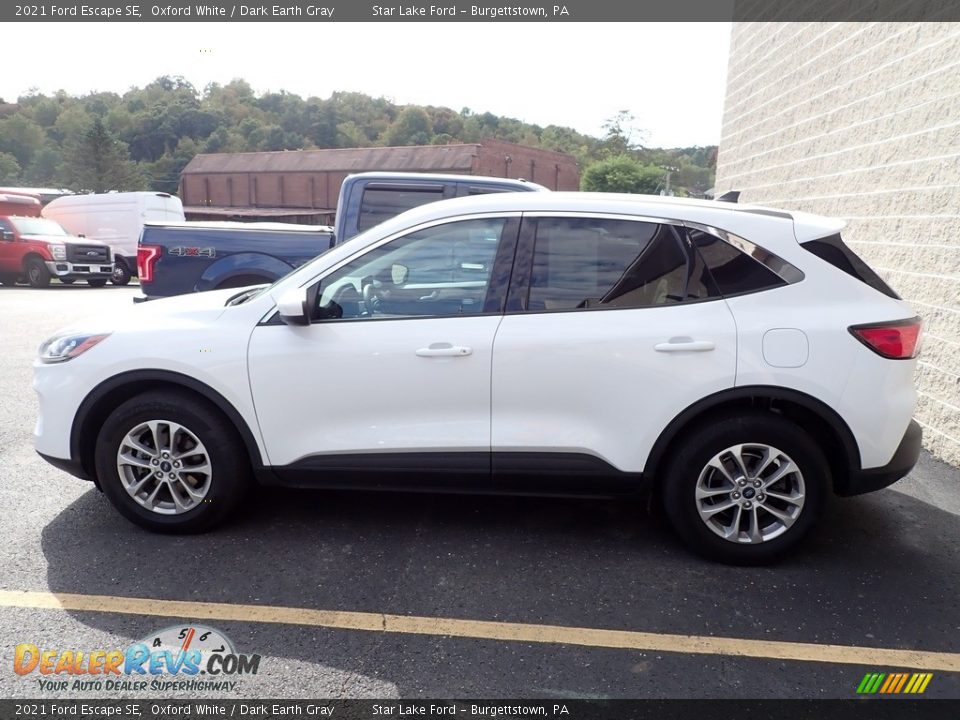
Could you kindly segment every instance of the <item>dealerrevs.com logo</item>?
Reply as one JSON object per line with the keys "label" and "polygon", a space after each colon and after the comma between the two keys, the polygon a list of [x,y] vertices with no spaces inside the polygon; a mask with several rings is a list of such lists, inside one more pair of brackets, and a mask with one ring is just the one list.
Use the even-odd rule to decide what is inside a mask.
{"label": "dealerrevs.com logo", "polygon": [[205,691],[233,692],[240,684],[239,676],[257,674],[261,655],[238,653],[229,639],[219,630],[199,625],[171,626],[152,634],[122,650],[45,649],[30,643],[17,644],[14,656],[14,673],[27,677],[36,675],[41,691]]}

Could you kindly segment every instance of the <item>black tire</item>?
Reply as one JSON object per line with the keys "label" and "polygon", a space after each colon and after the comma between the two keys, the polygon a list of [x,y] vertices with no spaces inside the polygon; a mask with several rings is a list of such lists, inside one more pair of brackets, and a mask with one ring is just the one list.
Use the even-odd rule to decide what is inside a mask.
{"label": "black tire", "polygon": [[[679,443],[672,447],[663,477],[663,500],[667,514],[675,530],[690,548],[707,558],[734,565],[756,565],[771,562],[795,546],[816,523],[822,512],[827,493],[832,483],[829,466],[821,450],[809,435],[796,424],[778,415],[752,413],[701,425],[684,434]],[[781,534],[759,542],[745,543],[723,538],[701,518],[695,493],[701,474],[716,455],[733,446],[752,443],[775,448],[785,454],[799,470],[803,485],[804,500],[798,515]],[[753,510],[739,510],[743,515],[742,525],[735,525],[736,508],[716,514],[715,524],[743,528],[743,535],[748,533],[752,513],[766,529],[777,529],[776,520],[773,515],[756,507],[758,495],[779,512],[792,507],[762,495],[762,490],[751,489],[749,481],[736,502],[746,501],[748,491],[753,499]],[[733,503],[733,495],[719,495],[703,502]],[[712,487],[725,488],[727,482],[714,472],[719,484]],[[785,482],[797,483],[797,475],[790,474]],[[783,495],[786,491],[775,483],[773,487]],[[773,464],[764,476],[768,475],[778,466]]]}
{"label": "black tire", "polygon": [[27,280],[31,287],[38,288],[43,288],[49,286],[51,279],[51,274],[43,261],[40,258],[34,257],[26,259],[24,268]]}
{"label": "black tire", "polygon": [[0,284],[7,286],[15,286],[18,281],[18,274],[13,274],[5,273],[0,275]]}
{"label": "black tire", "polygon": [[[100,486],[116,509],[130,521],[152,531],[164,533],[197,533],[207,531],[226,519],[240,502],[252,483],[248,456],[236,429],[220,411],[198,396],[187,391],[168,390],[147,392],[128,400],[111,413],[100,432],[95,450],[95,465]],[[182,425],[204,445],[211,470],[204,499],[191,509],[179,514],[160,514],[141,505],[127,491],[116,462],[124,438],[138,426],[152,420],[161,420]],[[158,497],[169,496],[169,490],[161,489]]]}
{"label": "black tire", "polygon": [[110,281],[115,285],[122,286],[129,284],[132,276],[130,271],[127,267],[125,263],[121,261],[116,261],[114,271]]}
{"label": "black tire", "polygon": [[107,283],[109,279],[103,278],[88,278],[86,281],[89,286],[97,288],[103,288]]}
{"label": "black tire", "polygon": [[63,284],[67,285],[71,285],[75,283],[76,279],[77,278],[72,278],[66,277],[68,278],[60,278],[59,281]]}

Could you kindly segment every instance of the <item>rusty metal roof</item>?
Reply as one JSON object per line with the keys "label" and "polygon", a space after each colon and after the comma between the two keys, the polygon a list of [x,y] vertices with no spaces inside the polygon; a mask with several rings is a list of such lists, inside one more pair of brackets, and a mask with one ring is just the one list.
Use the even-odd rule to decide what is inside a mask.
{"label": "rusty metal roof", "polygon": [[357,148],[196,155],[183,170],[183,175],[196,174],[264,172],[320,172],[324,171],[357,172],[373,169],[387,171],[440,171],[461,170],[469,172],[481,146],[477,144],[451,144],[453,145]]}
{"label": "rusty metal roof", "polygon": [[285,207],[280,208],[274,207],[241,207],[207,206],[202,205],[198,206],[184,206],[184,215],[201,215],[235,217],[272,217],[295,216],[319,216],[335,214],[335,209],[329,209]]}

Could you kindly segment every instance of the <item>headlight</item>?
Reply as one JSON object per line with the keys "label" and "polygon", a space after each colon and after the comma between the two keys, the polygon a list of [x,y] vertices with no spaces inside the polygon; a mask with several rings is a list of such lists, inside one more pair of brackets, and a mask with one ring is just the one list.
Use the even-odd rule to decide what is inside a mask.
{"label": "headlight", "polygon": [[82,354],[108,337],[109,334],[79,334],[56,336],[49,339],[41,345],[38,352],[40,361],[44,363],[58,363],[72,359]]}
{"label": "headlight", "polygon": [[66,250],[65,245],[61,244],[54,244],[49,246],[50,251],[52,256],[54,260],[62,261],[66,261]]}

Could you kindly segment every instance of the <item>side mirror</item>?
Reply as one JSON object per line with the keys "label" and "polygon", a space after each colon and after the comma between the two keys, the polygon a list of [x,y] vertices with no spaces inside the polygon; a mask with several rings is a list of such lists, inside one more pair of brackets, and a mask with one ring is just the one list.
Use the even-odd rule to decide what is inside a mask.
{"label": "side mirror", "polygon": [[15,241],[15,236],[13,232],[5,229],[2,233],[2,241]]}
{"label": "side mirror", "polygon": [[277,301],[277,307],[280,318],[285,324],[292,325],[305,326],[310,324],[310,318],[311,314],[307,288],[294,288],[283,293]]}

